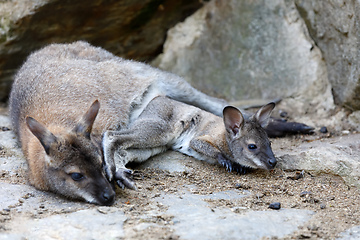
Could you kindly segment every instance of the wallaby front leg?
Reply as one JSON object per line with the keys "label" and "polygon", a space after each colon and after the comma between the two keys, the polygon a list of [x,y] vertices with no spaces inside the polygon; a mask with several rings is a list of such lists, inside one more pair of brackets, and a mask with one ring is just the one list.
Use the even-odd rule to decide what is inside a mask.
{"label": "wallaby front leg", "polygon": [[[219,156],[223,156],[220,150],[209,142],[206,140],[207,136],[201,136],[203,137],[198,137],[193,139],[190,141],[188,153],[184,153],[199,159],[204,160],[212,164],[216,164],[218,162],[223,165],[222,162],[219,162]],[[192,152],[195,151],[195,153]]]}
{"label": "wallaby front leg", "polygon": [[241,165],[228,159],[221,151],[206,140],[206,136],[202,136],[204,137],[199,137],[194,139],[190,141],[190,148],[202,156],[204,160],[208,161],[210,163],[214,164],[217,162],[221,165],[225,167],[227,171],[231,172],[233,170],[241,174],[244,174],[250,171],[251,169],[247,167]]}
{"label": "wallaby front leg", "polygon": [[[161,120],[151,121],[147,120],[139,120],[133,124],[133,126],[129,129],[118,131],[108,131],[104,133],[103,140],[104,161],[105,165],[105,171],[110,182],[114,179],[120,181],[119,186],[128,186],[126,182],[132,180],[126,176],[129,174],[116,175],[117,171],[125,169],[126,163],[133,161],[141,162],[155,155],[165,151],[169,142],[174,138],[174,134],[168,122]],[[126,179],[116,179],[116,176],[124,176]]]}
{"label": "wallaby front leg", "polygon": [[102,143],[103,152],[104,156],[104,170],[107,177],[110,182],[113,181],[115,172],[116,172],[116,166],[114,160],[114,156],[115,150],[114,145],[111,138],[109,138],[109,133],[110,132],[106,131],[103,136]]}
{"label": "wallaby front leg", "polygon": [[120,152],[125,150],[118,149],[116,143],[110,133],[109,137],[109,132],[105,132],[103,138],[102,145],[103,143],[104,161],[104,169],[109,181],[111,182],[115,180],[118,186],[124,189],[126,187],[130,189],[136,190],[135,184],[132,178],[133,171],[125,167],[126,163],[125,159],[120,156],[122,155]]}

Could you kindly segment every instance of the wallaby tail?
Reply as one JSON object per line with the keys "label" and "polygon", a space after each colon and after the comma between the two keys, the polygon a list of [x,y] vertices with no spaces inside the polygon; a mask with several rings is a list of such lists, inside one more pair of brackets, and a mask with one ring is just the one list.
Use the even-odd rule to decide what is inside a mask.
{"label": "wallaby tail", "polygon": [[282,137],[286,135],[297,134],[299,133],[304,134],[309,134],[313,132],[314,128],[306,125],[302,123],[294,122],[287,122],[281,119],[271,119],[271,120],[268,125],[265,129],[269,137]]}
{"label": "wallaby tail", "polygon": [[[166,74],[172,75],[167,78],[163,78],[158,83],[160,91],[169,98],[195,106],[219,116],[222,116],[222,113],[225,106],[229,105],[225,100],[209,96],[192,87],[189,83],[185,81],[181,78],[173,74],[168,73]],[[171,81],[168,80],[171,79]]]}

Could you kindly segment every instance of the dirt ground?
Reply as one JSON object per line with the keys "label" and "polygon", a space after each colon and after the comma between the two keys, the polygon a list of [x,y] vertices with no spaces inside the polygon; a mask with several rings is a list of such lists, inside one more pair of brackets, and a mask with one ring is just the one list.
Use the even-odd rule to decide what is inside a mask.
{"label": "dirt ground", "polygon": [[[171,173],[167,171],[155,169],[139,169],[135,171],[135,178],[139,191],[117,189],[117,196],[121,196],[114,206],[125,212],[127,219],[124,224],[125,239],[179,239],[170,227],[173,223],[172,216],[162,215],[146,220],[150,223],[156,223],[158,227],[148,228],[144,230],[138,230],[134,231],[134,227],[144,220],[140,217],[146,212],[152,210],[156,201],[152,200],[162,194],[175,193],[190,185],[197,187],[191,190],[192,194],[200,194],[204,195],[226,190],[237,189],[252,193],[235,201],[229,200],[207,200],[212,209],[229,208],[235,211],[269,210],[269,204],[279,202],[282,208],[304,209],[311,210],[315,212],[310,221],[306,223],[303,227],[284,239],[334,239],[340,233],[353,226],[360,225],[360,197],[358,189],[346,185],[340,177],[326,174],[313,175],[309,172],[295,171],[284,171],[277,168],[270,172],[258,170],[244,175],[240,175],[234,172],[229,173],[222,167],[208,164],[189,158],[184,164],[192,171],[176,172]],[[0,213],[1,230],[6,230],[6,223],[12,219],[16,219],[18,213],[9,209],[3,209]],[[1,182],[26,184],[25,172],[11,177],[5,173],[1,173]],[[29,217],[40,218],[58,213],[43,208],[41,214]],[[308,141],[307,137],[288,137],[285,141]],[[88,204],[89,209],[98,207]],[[167,208],[158,204],[156,208]],[[6,156],[6,151],[2,150],[1,154]]]}
{"label": "dirt ground", "polygon": [[[210,204],[214,209],[223,207],[235,209],[239,207],[251,210],[268,210],[271,203],[280,202],[282,208],[306,209],[316,212],[311,220],[301,229],[285,239],[319,238],[324,239],[333,239],[340,233],[360,223],[360,197],[358,189],[347,186],[340,177],[324,174],[314,176],[309,173],[294,172],[287,172],[277,169],[269,173],[262,171],[258,171],[245,175],[241,175],[226,172],[223,168],[204,163],[201,167],[196,167],[192,173],[170,173],[159,170],[142,170],[137,172],[137,183],[141,191],[137,192],[128,191],[126,197],[127,201],[119,205],[127,212],[131,214],[129,220],[125,223],[125,228],[129,228],[138,221],[137,216],[147,209],[151,203],[147,200],[157,196],[161,193],[170,191],[175,192],[182,186],[192,184],[198,187],[193,193],[205,195],[215,192],[233,189],[245,189],[252,193],[247,197],[242,198],[236,201],[224,200],[211,200]],[[128,239],[142,239],[146,236],[153,236],[157,240],[162,235],[161,239],[177,239],[167,230],[158,229],[151,232],[140,232]],[[153,221],[163,223],[165,229],[171,220],[161,216]]]}
{"label": "dirt ground", "polygon": [[[315,213],[308,222],[295,232],[283,239],[334,239],[342,232],[354,226],[360,225],[360,198],[359,189],[346,185],[341,177],[322,173],[316,174],[299,170],[285,171],[277,167],[272,171],[255,170],[245,175],[240,175],[234,172],[229,173],[223,167],[198,161],[189,157],[184,158],[184,163],[188,170],[181,172],[170,172],[158,169],[142,169],[132,165],[135,169],[134,177],[139,191],[117,189],[117,200],[114,206],[124,212],[127,218],[124,224],[125,239],[180,239],[171,227],[174,223],[173,216],[162,214],[146,220],[149,224],[156,223],[154,227],[143,229],[136,229],[137,225],[144,221],[144,214],[156,208],[165,210],[166,207],[153,200],[158,198],[163,194],[177,193],[190,188],[187,186],[197,186],[190,190],[192,194],[198,194],[205,195],[218,192],[237,189],[247,193],[244,197],[235,200],[206,200],[212,210],[227,208],[235,212],[243,212],[255,210],[268,210],[271,203],[280,202],[281,208],[310,210]],[[8,223],[21,217],[43,218],[60,213],[37,205],[32,213],[24,213],[11,210],[17,206],[9,206],[9,209],[0,209],[0,232],[8,231]],[[272,139],[275,154],[277,147],[295,145],[326,137],[331,138],[331,134],[316,133],[312,135],[294,136],[278,139]],[[11,175],[4,171],[0,175],[0,182],[20,184],[27,184],[26,174],[25,170],[19,170],[16,175]],[[5,149],[0,148],[0,157],[7,157],[12,154]],[[84,203],[81,208],[98,208],[99,206]],[[23,199],[32,198],[31,194],[20,199],[18,205],[22,204]],[[9,131],[10,129],[0,126],[0,131]]]}

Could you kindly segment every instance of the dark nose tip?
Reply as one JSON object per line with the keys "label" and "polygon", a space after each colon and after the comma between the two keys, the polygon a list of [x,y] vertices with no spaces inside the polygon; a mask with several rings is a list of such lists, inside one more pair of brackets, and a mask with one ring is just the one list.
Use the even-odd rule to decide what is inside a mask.
{"label": "dark nose tip", "polygon": [[113,204],[115,200],[115,192],[111,189],[109,190],[105,190],[102,195],[102,201],[103,205],[105,205],[109,206]]}
{"label": "dark nose tip", "polygon": [[277,162],[276,158],[271,158],[268,162],[271,167],[274,168],[276,166]]}

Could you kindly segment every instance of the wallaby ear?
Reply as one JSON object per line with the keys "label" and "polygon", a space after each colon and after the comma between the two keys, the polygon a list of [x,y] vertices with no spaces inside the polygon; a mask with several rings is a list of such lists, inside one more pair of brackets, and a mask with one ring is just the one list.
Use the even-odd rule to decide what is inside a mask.
{"label": "wallaby ear", "polygon": [[86,137],[90,139],[90,135],[92,130],[93,124],[95,120],[99,110],[100,106],[100,104],[98,100],[95,100],[88,110],[77,124],[72,131],[78,134],[84,135]]}
{"label": "wallaby ear", "polygon": [[234,134],[235,135],[239,133],[240,129],[243,125],[244,123],[244,119],[242,114],[237,108],[230,106],[228,106],[224,108],[223,113],[223,118],[226,130],[229,132]]}
{"label": "wallaby ear", "polygon": [[57,141],[57,138],[43,125],[33,118],[28,116],[26,118],[26,122],[28,127],[33,134],[38,138],[44,148],[46,153],[49,154],[50,148],[51,145]]}
{"label": "wallaby ear", "polygon": [[275,106],[275,103],[273,102],[271,102],[266,105],[265,105],[255,113],[255,117],[258,122],[260,123],[261,127],[265,128],[268,124],[270,117],[271,113]]}

